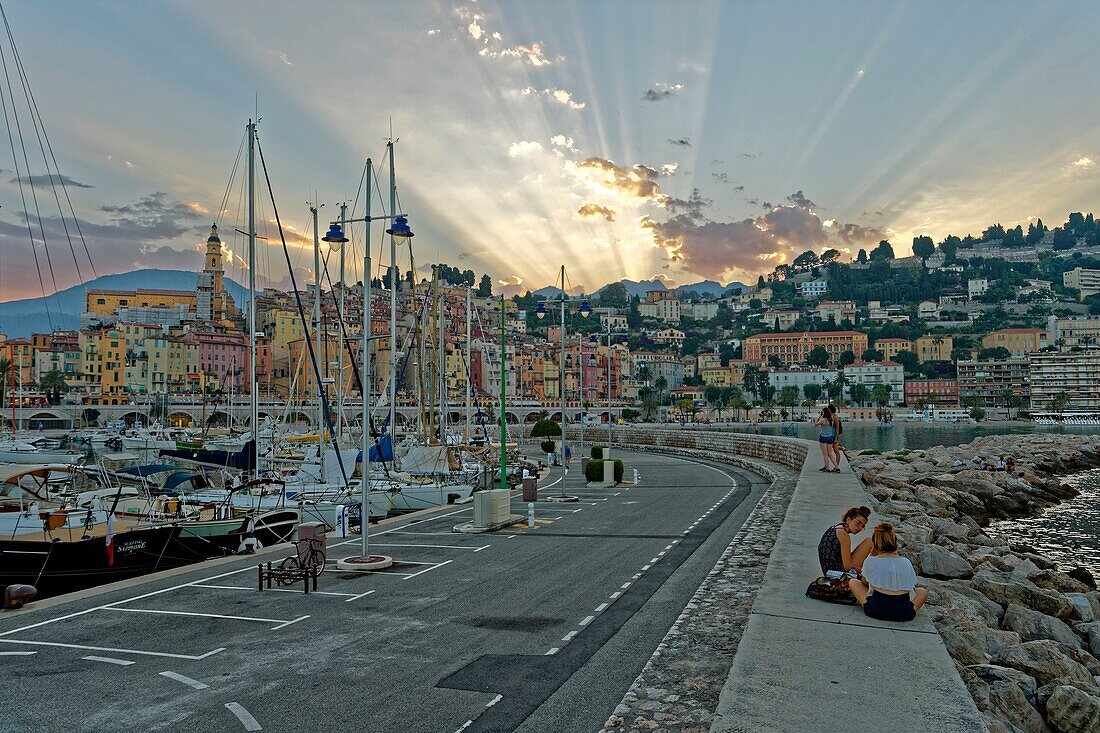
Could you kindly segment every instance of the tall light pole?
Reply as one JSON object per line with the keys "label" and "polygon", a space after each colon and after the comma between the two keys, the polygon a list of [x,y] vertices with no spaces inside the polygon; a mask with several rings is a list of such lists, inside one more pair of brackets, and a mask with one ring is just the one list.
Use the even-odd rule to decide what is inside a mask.
{"label": "tall light pole", "polygon": [[253,465],[255,473],[259,474],[259,463],[258,388],[256,374],[257,342],[255,270],[256,253],[255,198],[255,176],[254,155],[256,131],[256,122],[249,120],[246,130],[248,139],[247,158],[248,217],[249,309],[250,399],[250,424],[252,436],[252,455],[249,460]]}
{"label": "tall light pole", "polygon": [[[314,340],[314,352],[320,360],[322,354],[322,336],[320,332],[321,314],[321,285],[320,244],[318,222],[318,216],[319,208],[324,205],[315,203],[309,206],[312,218],[314,251],[314,279],[315,287],[313,307],[312,325]],[[320,479],[323,484],[326,480],[325,461],[325,433],[328,427],[325,423],[324,416],[324,405],[321,397],[323,376],[327,371],[327,367],[324,371],[318,370],[316,387],[317,393],[318,454],[320,475]]]}
{"label": "tall light pole", "polygon": [[[396,423],[397,348],[398,344],[396,323],[397,301],[397,291],[399,280],[399,268],[397,260],[397,238],[391,233],[390,240],[390,274],[389,281],[391,301],[390,316],[391,347],[390,351],[389,398],[390,405],[389,418],[389,427],[391,439],[391,445],[395,445]],[[392,216],[396,210],[396,188],[394,150],[394,142],[391,138],[387,143],[387,153],[389,164],[390,182],[389,211]]]}
{"label": "tall light pole", "polygon": [[[609,316],[606,322],[607,348],[607,408],[608,430],[608,443],[605,455],[605,459],[611,459],[612,429],[613,424],[612,415],[612,371],[611,367],[612,359],[611,339],[613,335],[611,329],[611,322]],[[620,364],[619,375],[619,384],[622,385],[622,369]],[[629,335],[625,333],[615,334],[619,335],[626,339]]]}
{"label": "tall light pole", "polygon": [[[338,416],[336,427],[338,437],[342,438],[342,427],[344,420],[344,398],[343,393],[346,383],[344,379],[344,353],[347,348],[344,337],[345,292],[346,288],[345,279],[345,251],[342,244],[339,248],[339,278],[340,292],[338,317],[340,326],[338,330],[339,345],[338,352],[337,383],[337,412]],[[340,219],[345,220],[347,213],[347,202],[342,202],[340,206]],[[365,246],[369,249],[369,239],[367,237]],[[364,287],[370,287],[364,281]],[[369,207],[369,200],[366,205]]]}

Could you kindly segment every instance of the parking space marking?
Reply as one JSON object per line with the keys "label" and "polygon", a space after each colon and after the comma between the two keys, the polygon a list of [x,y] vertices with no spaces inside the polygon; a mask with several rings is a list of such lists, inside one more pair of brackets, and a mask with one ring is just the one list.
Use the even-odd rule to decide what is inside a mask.
{"label": "parking space marking", "polygon": [[347,598],[345,602],[352,602],[366,596],[374,593],[376,591],[373,589],[360,594]]}
{"label": "parking space marking", "polygon": [[35,651],[0,651],[0,656],[28,656],[33,655],[38,653]]}
{"label": "parking space marking", "polygon": [[486,545],[478,548],[474,548],[470,546],[442,545],[418,544],[414,543],[410,544],[392,543],[394,544],[378,543],[373,543],[372,546],[379,547],[408,547],[413,548],[420,547],[436,549],[444,549],[470,551],[476,551],[490,546]]}
{"label": "parking space marking", "polygon": [[82,657],[83,660],[93,661],[113,664],[121,666],[129,666],[135,664],[135,662],[131,660],[125,660],[114,658],[90,655]]}
{"label": "parking space marking", "polygon": [[262,728],[256,719],[242,706],[236,702],[225,703],[225,707],[242,723],[246,731],[261,731]]}
{"label": "parking space marking", "polygon": [[170,671],[163,671],[158,674],[167,678],[177,681],[190,687],[196,690],[200,690],[207,689],[209,686],[204,683],[198,681],[187,676]]}
{"label": "parking space marking", "polygon": [[281,629],[298,622],[306,619],[310,617],[310,615],[304,615],[295,619],[284,622],[270,629],[272,631]]}
{"label": "parking space marking", "polygon": [[407,576],[402,580],[408,580],[410,579],[439,568],[454,561],[448,560],[434,565],[433,566]]}
{"label": "parking space marking", "polygon": [[0,643],[23,644],[30,645],[77,649],[81,650],[109,652],[180,659],[191,661],[199,661],[226,650],[223,646],[200,655],[189,655],[120,648],[99,647],[66,643],[30,640],[0,639]]}
{"label": "parking space marking", "polygon": [[491,700],[486,704],[486,708],[490,708],[499,702],[503,699],[503,694],[498,694]]}
{"label": "parking space marking", "polygon": [[608,607],[608,603],[602,603],[596,607],[595,612],[596,613],[602,613]]}
{"label": "parking space marking", "polygon": [[[237,586],[204,584],[192,586],[192,587],[209,589],[232,590],[255,592],[258,589],[254,586]],[[329,591],[311,591],[311,594],[358,598],[365,594],[357,594]],[[301,589],[275,588],[265,588],[265,591],[291,593],[302,595]]]}
{"label": "parking space marking", "polygon": [[580,621],[578,625],[582,626],[586,626],[594,620],[594,615],[589,615]]}
{"label": "parking space marking", "polygon": [[554,647],[545,652],[544,656],[548,656],[556,654],[556,653],[561,650],[557,647]]}
{"label": "parking space marking", "polygon": [[578,633],[577,629],[569,632],[563,637],[562,636],[562,641],[568,642]]}
{"label": "parking space marking", "polygon": [[228,615],[207,613],[181,611],[114,607],[101,609],[100,610],[121,612],[158,614],[191,617],[212,618],[282,624],[287,622],[282,619],[277,619]]}

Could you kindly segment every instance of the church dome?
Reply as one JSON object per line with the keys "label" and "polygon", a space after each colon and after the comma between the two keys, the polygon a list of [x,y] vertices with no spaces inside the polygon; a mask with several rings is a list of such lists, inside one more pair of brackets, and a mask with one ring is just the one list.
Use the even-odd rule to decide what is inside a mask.
{"label": "church dome", "polygon": [[211,227],[211,232],[209,237],[206,244],[221,244],[221,240],[218,236],[217,229],[217,225],[213,224]]}

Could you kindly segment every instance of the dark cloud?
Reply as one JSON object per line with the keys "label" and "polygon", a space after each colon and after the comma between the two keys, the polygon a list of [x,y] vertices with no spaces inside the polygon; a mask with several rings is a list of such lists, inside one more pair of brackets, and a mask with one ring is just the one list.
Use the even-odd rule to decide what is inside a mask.
{"label": "dark cloud", "polygon": [[647,89],[642,96],[642,100],[646,102],[658,102],[675,96],[684,89],[682,84],[668,85],[660,84],[655,88]]}
{"label": "dark cloud", "polygon": [[592,203],[585,203],[577,211],[578,215],[584,218],[602,217],[610,222],[615,221],[616,211],[607,207]]}
{"label": "dark cloud", "polygon": [[837,223],[834,228],[835,237],[839,241],[850,246],[861,246],[875,243],[888,238],[887,232],[880,227],[868,226],[852,223]]}
{"label": "dark cloud", "polygon": [[751,205],[760,205],[760,200],[755,197],[745,197],[745,202]]}
{"label": "dark cloud", "polygon": [[763,154],[761,153],[747,153],[743,152],[740,154],[744,157],[749,158],[755,158]]}
{"label": "dark cloud", "polygon": [[674,214],[683,214],[693,220],[701,220],[705,218],[703,210],[712,204],[712,200],[703,198],[698,188],[693,188],[691,195],[686,199],[681,199],[673,197],[668,197],[665,203],[666,208]]}
{"label": "dark cloud", "polygon": [[110,223],[108,228],[133,239],[169,239],[178,237],[190,231],[194,231],[197,223],[205,219],[196,205],[172,199],[164,192],[154,192],[143,197],[132,203],[121,205],[101,205],[100,210],[110,215]]}
{"label": "dark cloud", "polygon": [[733,188],[735,189],[732,190],[739,191],[743,191],[745,187],[743,185],[739,185]]}
{"label": "dark cloud", "polygon": [[810,209],[819,208],[814,202],[804,195],[803,190],[799,190],[794,193],[787,196],[786,200],[793,205],[801,208]]}
{"label": "dark cloud", "polygon": [[64,184],[69,187],[89,189],[95,186],[84,183],[68,177],[70,176],[54,174],[51,181],[51,176],[48,174],[36,174],[28,176],[14,177],[9,180],[12,184],[20,182],[36,186],[44,186]]}
{"label": "dark cloud", "polygon": [[764,201],[761,205],[765,210],[769,210],[773,208],[774,208],[774,204],[768,201]]}
{"label": "dark cloud", "polygon": [[723,172],[721,173],[712,173],[712,177],[718,182],[722,184],[728,184],[730,181],[729,175]]}
{"label": "dark cloud", "polygon": [[668,138],[667,141],[670,145],[685,147],[693,147],[690,139],[686,137],[681,138]]}

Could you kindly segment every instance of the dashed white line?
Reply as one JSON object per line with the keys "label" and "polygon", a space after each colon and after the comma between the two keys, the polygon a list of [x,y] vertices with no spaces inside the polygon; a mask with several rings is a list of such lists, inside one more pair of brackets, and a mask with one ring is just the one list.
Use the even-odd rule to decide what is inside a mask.
{"label": "dashed white line", "polygon": [[569,632],[563,637],[562,636],[562,641],[567,642],[571,641],[573,637],[577,635],[578,631],[574,630]]}
{"label": "dashed white line", "polygon": [[624,590],[629,588],[630,587],[632,583],[631,582],[627,582],[620,586],[620,588]]}
{"label": "dashed white line", "polygon": [[595,617],[592,615],[587,616],[579,622],[579,626],[586,626],[593,621]]}
{"label": "dashed white line", "polygon": [[652,566],[651,564],[647,564],[642,567],[642,571],[648,571]]}
{"label": "dashed white line", "polygon": [[607,609],[609,604],[607,603],[601,603],[600,605],[596,607],[595,612],[597,614],[602,612]]}
{"label": "dashed white line", "polygon": [[472,552],[479,552],[491,546],[492,545],[488,545],[488,544],[477,548]]}
{"label": "dashed white line", "polygon": [[621,591],[617,591],[613,593],[612,593],[610,597],[613,600],[618,598],[622,593]]}
{"label": "dashed white line", "polygon": [[641,576],[641,574],[639,573],[632,575],[632,579],[635,580],[639,579]]}
{"label": "dashed white line", "polygon": [[551,648],[546,652],[545,652],[544,656],[548,656],[556,654],[560,649],[556,647],[552,648]]}
{"label": "dashed white line", "polygon": [[0,651],[0,656],[27,656],[37,654],[37,651]]}
{"label": "dashed white line", "polygon": [[135,664],[135,662],[131,660],[125,660],[114,658],[90,655],[82,657],[84,660],[100,662],[113,664],[121,666],[127,666]]}
{"label": "dashed white line", "polygon": [[659,561],[660,555],[659,556],[652,559],[651,559],[650,563],[653,564],[657,563]]}
{"label": "dashed white line", "polygon": [[490,708],[499,702],[503,699],[503,694],[498,694],[490,701],[486,704],[486,708]]}
{"label": "dashed white line", "polygon": [[208,685],[205,684],[187,676],[170,671],[164,671],[159,673],[162,676],[177,681],[190,687],[196,690],[208,689]]}
{"label": "dashed white line", "polygon": [[236,702],[225,703],[225,707],[242,723],[246,731],[261,731],[262,728],[256,719],[242,706]]}
{"label": "dashed white line", "polygon": [[354,595],[349,598],[347,598],[345,602],[351,602],[359,599],[366,596],[374,593],[376,591],[373,589],[360,594]]}
{"label": "dashed white line", "polygon": [[281,629],[310,617],[309,615],[305,615],[292,620],[283,622],[275,626],[270,629],[272,631]]}
{"label": "dashed white line", "polygon": [[461,733],[470,726],[474,722],[471,720],[467,720],[464,724],[457,729],[455,733]]}

